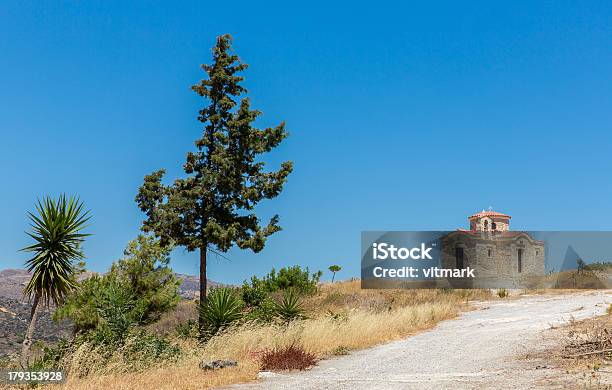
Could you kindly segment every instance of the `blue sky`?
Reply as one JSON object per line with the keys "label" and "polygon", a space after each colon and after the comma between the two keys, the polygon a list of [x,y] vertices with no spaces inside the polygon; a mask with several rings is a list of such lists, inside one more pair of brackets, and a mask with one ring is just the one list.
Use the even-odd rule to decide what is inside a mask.
{"label": "blue sky", "polygon": [[[189,90],[203,75],[198,66],[210,60],[210,48],[218,34],[233,34],[237,53],[250,67],[244,76],[254,107],[265,112],[258,124],[264,127],[285,120],[291,135],[267,160],[274,166],[288,158],[296,167],[281,197],[262,204],[258,211],[264,217],[279,213],[284,230],[271,238],[263,252],[231,250],[228,261],[212,256],[208,275],[215,280],[236,283],[274,267],[298,264],[321,270],[334,263],[343,266],[339,279],[359,275],[360,235],[361,230],[443,230],[466,226],[468,215],[489,206],[513,216],[513,228],[533,230],[612,230],[612,49],[612,4],[608,2],[515,2],[511,4],[432,2],[426,4],[309,2],[297,7],[286,2],[260,4],[184,2],[171,6],[166,2],[12,2],[0,5],[0,268],[21,267],[27,256],[17,250],[28,244],[26,212],[42,194],[79,194],[93,214],[91,237],[85,245],[89,268],[101,272],[120,256],[127,242],[138,234],[142,216],[133,199],[145,174],[166,167],[169,179],[180,175],[184,156],[200,133],[196,112],[205,102]],[[197,274],[197,254],[176,250],[171,265],[180,272]]]}

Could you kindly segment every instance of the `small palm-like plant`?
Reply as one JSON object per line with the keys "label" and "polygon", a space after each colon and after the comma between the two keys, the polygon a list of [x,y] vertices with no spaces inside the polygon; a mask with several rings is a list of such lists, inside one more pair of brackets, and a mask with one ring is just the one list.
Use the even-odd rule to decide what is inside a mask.
{"label": "small palm-like plant", "polygon": [[63,302],[66,295],[76,287],[75,272],[77,268],[72,261],[85,257],[80,247],[85,237],[89,235],[81,233],[90,217],[89,212],[83,210],[83,204],[78,198],[72,197],[68,199],[63,195],[56,200],[50,197],[39,199],[36,206],[37,215],[28,212],[31,222],[32,232],[27,234],[35,240],[34,244],[21,250],[34,253],[33,257],[26,262],[26,267],[32,275],[24,290],[24,294],[32,301],[32,305],[29,324],[23,342],[21,358],[21,366],[26,369],[28,362],[28,356],[32,341],[39,305],[48,306],[52,303],[57,306]]}
{"label": "small palm-like plant", "polygon": [[341,270],[341,267],[338,265],[332,265],[328,268],[331,273],[332,271],[333,276],[332,277],[332,283],[334,282],[335,274]]}
{"label": "small palm-like plant", "polygon": [[293,289],[290,289],[285,291],[282,297],[279,302],[276,302],[276,312],[278,316],[282,319],[287,322],[294,320],[299,319],[304,317],[304,311],[302,307],[302,303],[300,297]]}
{"label": "small palm-like plant", "polygon": [[238,320],[242,317],[243,302],[231,288],[217,288],[210,292],[206,303],[201,309],[200,318],[204,319],[204,326],[203,333],[209,337]]}

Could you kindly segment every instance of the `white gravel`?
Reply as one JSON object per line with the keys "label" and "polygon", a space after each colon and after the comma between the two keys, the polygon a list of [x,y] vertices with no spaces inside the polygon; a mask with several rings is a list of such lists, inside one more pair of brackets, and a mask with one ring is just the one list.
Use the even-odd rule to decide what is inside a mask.
{"label": "white gravel", "polygon": [[474,304],[479,309],[463,313],[459,318],[443,322],[434,329],[405,339],[352,353],[347,356],[322,361],[311,370],[300,372],[278,373],[261,373],[259,381],[236,386],[240,389],[390,389],[471,389],[490,388],[501,389],[563,388],[567,384],[558,378],[564,372],[553,368],[537,369],[534,363],[521,360],[520,356],[544,343],[542,331],[567,322],[572,318],[581,319],[605,313],[606,309],[612,301],[612,294],[609,290],[562,295],[529,296],[518,299]]}

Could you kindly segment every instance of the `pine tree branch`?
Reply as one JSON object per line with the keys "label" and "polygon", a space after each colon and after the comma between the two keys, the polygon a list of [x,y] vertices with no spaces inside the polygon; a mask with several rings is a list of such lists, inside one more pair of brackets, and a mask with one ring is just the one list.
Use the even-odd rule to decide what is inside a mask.
{"label": "pine tree branch", "polygon": [[231,262],[231,259],[230,259],[219,252],[209,247],[208,246],[207,250],[211,251],[211,252],[220,257],[221,257],[226,260]]}

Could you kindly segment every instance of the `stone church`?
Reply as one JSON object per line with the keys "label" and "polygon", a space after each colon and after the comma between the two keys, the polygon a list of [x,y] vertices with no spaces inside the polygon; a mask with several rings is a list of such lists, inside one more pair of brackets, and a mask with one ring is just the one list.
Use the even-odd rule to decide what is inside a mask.
{"label": "stone church", "polygon": [[470,230],[462,229],[449,233],[442,238],[442,262],[443,268],[456,268],[461,269],[469,267],[475,270],[475,274],[480,286],[487,287],[483,281],[488,280],[493,284],[497,284],[501,281],[507,281],[508,287],[512,287],[512,282],[524,277],[543,276],[545,272],[544,260],[545,256],[545,243],[534,239],[526,232],[510,230],[510,216],[499,212],[484,210],[468,217]]}

